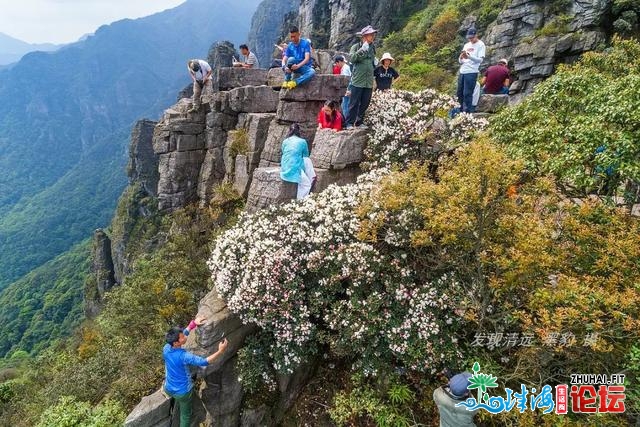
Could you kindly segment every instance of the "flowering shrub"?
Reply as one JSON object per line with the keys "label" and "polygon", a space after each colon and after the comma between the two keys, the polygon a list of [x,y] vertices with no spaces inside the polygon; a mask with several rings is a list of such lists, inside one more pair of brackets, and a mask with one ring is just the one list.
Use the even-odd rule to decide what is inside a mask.
{"label": "flowering shrub", "polygon": [[[456,286],[454,280],[448,276],[426,284],[417,281],[417,274],[402,261],[408,257],[400,253],[383,253],[373,246],[358,241],[359,220],[356,211],[360,199],[367,194],[386,172],[379,170],[362,177],[357,184],[341,187],[333,186],[316,196],[281,207],[273,207],[253,215],[243,215],[235,226],[218,239],[209,262],[216,290],[227,300],[229,308],[240,316],[245,323],[254,323],[271,337],[269,355],[277,372],[288,373],[319,350],[319,345],[326,344],[337,355],[361,356],[357,365],[369,373],[376,373],[381,365],[396,362],[411,369],[433,371],[453,350],[453,341],[443,332],[454,327],[454,319],[449,315],[455,298],[446,290]],[[256,374],[252,374],[251,387],[255,389]]]}
{"label": "flowering shrub", "polygon": [[424,153],[432,149],[437,151],[470,141],[475,131],[483,130],[488,124],[487,120],[475,118],[469,114],[460,114],[455,119],[448,121],[444,119],[450,109],[459,105],[452,97],[428,89],[417,93],[397,90],[377,91],[374,95],[367,116],[367,122],[372,127],[371,137],[365,152],[368,161],[366,166],[372,169],[383,167],[389,168],[396,164],[405,168],[411,161],[422,159]]}

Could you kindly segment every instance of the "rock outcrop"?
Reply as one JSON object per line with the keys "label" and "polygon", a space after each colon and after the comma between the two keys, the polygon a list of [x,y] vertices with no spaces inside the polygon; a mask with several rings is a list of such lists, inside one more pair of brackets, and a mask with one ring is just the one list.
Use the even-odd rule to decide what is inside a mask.
{"label": "rock outcrop", "polygon": [[116,283],[114,276],[114,267],[111,252],[111,242],[109,238],[102,229],[95,229],[92,241],[92,258],[90,274],[85,285],[84,308],[85,314],[87,318],[93,318],[98,315],[101,310],[105,293],[111,289]]}
{"label": "rock outcrop", "polygon": [[524,96],[532,91],[535,85],[552,74],[557,64],[575,61],[582,53],[595,49],[606,42],[607,13],[611,6],[611,0],[572,0],[565,11],[551,10],[552,3],[538,0],[515,0],[499,14],[496,22],[489,27],[483,39],[487,47],[487,57],[484,64],[493,64],[503,57],[509,58],[517,75],[517,79],[511,87],[512,97],[511,102],[516,102]]}
{"label": "rock outcrop", "polygon": [[152,196],[156,196],[159,177],[158,168],[158,157],[153,148],[152,142],[153,132],[157,122],[149,120],[140,120],[134,126],[131,136],[131,140],[129,153],[128,174],[130,183],[139,182],[145,191]]}

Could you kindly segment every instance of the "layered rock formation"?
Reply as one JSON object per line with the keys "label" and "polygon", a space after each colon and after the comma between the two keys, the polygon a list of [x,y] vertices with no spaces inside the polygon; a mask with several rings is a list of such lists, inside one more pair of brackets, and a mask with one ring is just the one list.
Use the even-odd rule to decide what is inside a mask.
{"label": "layered rock formation", "polygon": [[90,275],[87,281],[85,288],[84,310],[87,318],[93,318],[100,312],[102,305],[105,293],[115,285],[114,270],[113,262],[111,252],[111,241],[102,229],[97,229],[94,233],[92,241],[92,259]]}
{"label": "layered rock formation", "polygon": [[557,64],[575,61],[585,51],[593,50],[604,44],[606,37],[607,13],[611,6],[611,0],[573,0],[564,11],[553,10],[550,6],[551,2],[535,0],[514,0],[507,8],[500,13],[495,23],[488,28],[487,34],[482,37],[487,47],[487,57],[484,64],[494,64],[502,57],[510,58],[517,77],[511,88],[512,94],[516,95],[511,101],[517,101],[532,91],[535,85],[552,74]]}

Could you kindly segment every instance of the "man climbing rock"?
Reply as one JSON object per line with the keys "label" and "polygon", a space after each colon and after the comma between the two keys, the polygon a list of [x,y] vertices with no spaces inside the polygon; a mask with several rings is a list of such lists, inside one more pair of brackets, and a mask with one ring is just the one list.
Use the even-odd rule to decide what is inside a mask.
{"label": "man climbing rock", "polygon": [[457,88],[457,97],[460,104],[462,112],[472,113],[476,110],[472,103],[473,95],[479,72],[479,68],[485,56],[486,50],[485,44],[478,38],[476,29],[472,27],[468,29],[466,36],[468,41],[464,46],[458,58],[460,65]]}
{"label": "man climbing rock", "polygon": [[291,41],[284,53],[282,63],[282,67],[285,74],[285,81],[282,86],[284,89],[292,89],[307,82],[312,79],[315,74],[313,67],[313,63],[311,45],[309,41],[301,38],[299,30],[296,26],[290,29],[290,37]]}
{"label": "man climbing rock", "polygon": [[351,47],[350,52],[351,62],[353,66],[350,90],[349,113],[346,121],[347,125],[347,129],[362,125],[365,113],[369,106],[371,100],[373,89],[375,62],[375,50],[374,41],[378,31],[369,25],[362,29],[357,35],[361,36],[361,42],[355,44]]}
{"label": "man climbing rock", "polygon": [[181,347],[187,342],[187,337],[192,330],[203,323],[205,319],[196,319],[191,321],[187,328],[183,329],[176,327],[171,328],[167,333],[165,337],[166,343],[163,349],[163,357],[165,364],[165,372],[166,378],[164,386],[164,392],[174,399],[180,411],[180,427],[190,427],[190,423],[192,406],[192,393],[193,385],[188,366],[207,366],[225,352],[228,343],[225,338],[219,343],[217,351],[206,358],[201,357],[186,351]]}
{"label": "man climbing rock", "polygon": [[191,108],[188,112],[191,113],[196,112],[200,109],[201,103],[201,97],[203,92],[207,91],[212,92],[212,81],[211,77],[212,73],[212,68],[206,61],[199,59],[193,59],[188,62],[188,69],[193,81],[193,104]]}

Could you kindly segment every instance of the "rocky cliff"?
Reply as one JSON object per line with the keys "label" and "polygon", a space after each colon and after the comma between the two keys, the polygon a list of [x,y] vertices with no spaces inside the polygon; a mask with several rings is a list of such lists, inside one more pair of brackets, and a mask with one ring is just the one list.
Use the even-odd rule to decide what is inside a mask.
{"label": "rocky cliff", "polygon": [[264,0],[258,7],[252,18],[251,27],[248,39],[248,44],[257,56],[262,67],[267,68],[271,61],[274,44],[282,40],[283,26],[289,15],[297,15],[299,0]]}
{"label": "rocky cliff", "polygon": [[[487,59],[484,64],[492,64],[504,57],[511,59],[517,78],[511,89],[513,94],[518,94],[511,101],[516,101],[521,97],[531,92],[536,84],[552,74],[557,64],[575,61],[582,53],[600,47],[604,47],[610,27],[609,18],[612,0],[574,0],[563,3],[532,0],[515,0],[500,13],[495,23],[489,26],[483,39],[487,46]],[[466,24],[473,22],[474,17],[467,17]]]}

